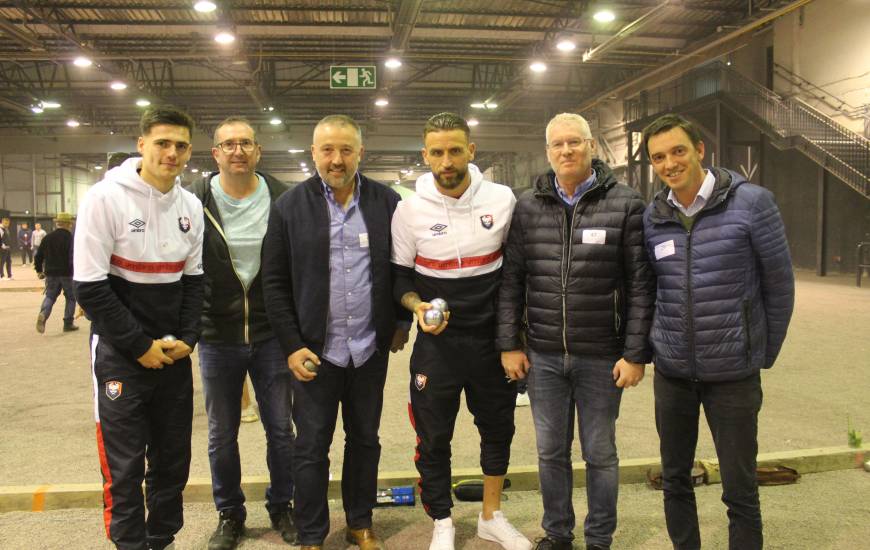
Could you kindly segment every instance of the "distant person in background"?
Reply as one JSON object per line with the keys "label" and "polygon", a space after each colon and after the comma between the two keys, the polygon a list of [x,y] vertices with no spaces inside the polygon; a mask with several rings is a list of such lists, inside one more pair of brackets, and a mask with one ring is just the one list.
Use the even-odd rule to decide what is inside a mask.
{"label": "distant person in background", "polygon": [[9,280],[13,279],[11,265],[11,249],[10,220],[8,217],[4,217],[0,222],[0,280],[4,277],[3,269],[5,266],[5,275]]}
{"label": "distant person in background", "polygon": [[76,302],[74,295],[72,279],[73,241],[72,230],[72,217],[70,213],[60,211],[55,219],[56,229],[44,239],[36,254],[34,264],[38,277],[46,281],[45,294],[36,323],[36,328],[39,333],[44,333],[46,322],[61,291],[63,291],[65,302],[63,332],[77,331],[79,327],[73,324]]}
{"label": "distant person in background", "polygon": [[35,223],[33,232],[32,233],[32,248],[34,256],[35,257],[39,247],[47,234],[45,230],[43,230],[40,223]]}
{"label": "distant person in background", "polygon": [[27,222],[23,222],[18,231],[18,245],[21,255],[22,261],[22,265],[26,265],[28,263],[32,263],[33,259],[32,242],[32,233]]}
{"label": "distant person in background", "polygon": [[123,152],[116,152],[108,154],[107,166],[107,170],[111,170],[111,169],[121,165],[124,161],[136,155],[131,153]]}

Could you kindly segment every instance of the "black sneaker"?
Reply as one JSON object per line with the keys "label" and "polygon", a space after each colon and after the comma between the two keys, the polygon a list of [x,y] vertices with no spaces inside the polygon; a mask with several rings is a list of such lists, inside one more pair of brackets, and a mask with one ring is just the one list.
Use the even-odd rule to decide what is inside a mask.
{"label": "black sneaker", "polygon": [[535,540],[534,550],[572,550],[573,546],[571,541],[561,541],[546,537]]}
{"label": "black sneaker", "polygon": [[282,511],[269,514],[271,520],[272,528],[281,533],[282,539],[289,544],[296,544],[297,540],[297,528],[294,523],[292,515],[293,509],[289,506]]}
{"label": "black sneaker", "polygon": [[244,532],[244,522],[238,520],[224,512],[220,512],[218,525],[215,531],[210,538],[208,544],[208,550],[234,550],[237,546]]}
{"label": "black sneaker", "polygon": [[37,318],[36,325],[36,330],[40,333],[45,333],[46,318],[44,314],[40,313],[39,313]]}
{"label": "black sneaker", "polygon": [[75,325],[71,322],[67,323],[65,322],[63,327],[63,331],[66,332],[76,331],[79,330],[79,327]]}

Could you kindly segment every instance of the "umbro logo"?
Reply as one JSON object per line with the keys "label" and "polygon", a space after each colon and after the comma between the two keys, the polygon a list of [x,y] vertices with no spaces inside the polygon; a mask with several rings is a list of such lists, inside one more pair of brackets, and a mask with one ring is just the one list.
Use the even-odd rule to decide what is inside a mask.
{"label": "umbro logo", "polygon": [[128,223],[128,224],[132,226],[131,232],[145,232],[144,226],[147,224],[145,222],[137,218]]}
{"label": "umbro logo", "polygon": [[438,223],[430,227],[430,230],[433,231],[432,236],[436,236],[445,235],[444,231],[447,227],[447,225],[442,224]]}

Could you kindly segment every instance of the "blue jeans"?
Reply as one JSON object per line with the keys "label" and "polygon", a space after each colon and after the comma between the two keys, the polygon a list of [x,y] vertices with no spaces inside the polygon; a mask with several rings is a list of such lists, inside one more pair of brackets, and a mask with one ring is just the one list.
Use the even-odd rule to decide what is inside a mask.
{"label": "blue jeans", "polygon": [[67,324],[73,323],[76,303],[72,280],[72,276],[47,276],[45,280],[45,296],[40,309],[40,313],[48,320],[53,307],[62,290],[65,298],[65,305],[63,321]]}
{"label": "blue jeans", "polygon": [[655,372],[654,384],[656,424],[660,439],[665,517],[669,535],[676,550],[697,550],[702,548],[691,471],[694,461],[698,433],[699,409],[703,407],[711,431],[719,462],[723,492],[722,501],[727,506],[729,521],[729,550],[760,550],[763,546],[762,521],[756,473],[757,441],[757,421],[763,398],[760,375],[756,373],[742,380],[723,382],[699,382],[665,377]]}
{"label": "blue jeans", "polygon": [[200,367],[209,426],[209,441],[208,448],[214,499],[217,510],[226,512],[242,522],[246,519],[245,498],[241,488],[241,471],[238,441],[241,411],[241,396],[246,373],[250,374],[267,440],[267,463],[270,475],[270,483],[265,496],[269,513],[277,513],[286,508],[293,499],[294,485],[292,473],[292,459],[294,435],[291,423],[292,392],[291,387],[291,375],[286,362],[286,358],[276,338],[250,345],[228,345],[199,342]]}
{"label": "blue jeans", "polygon": [[347,526],[352,529],[370,528],[372,524],[372,510],[376,501],[378,467],[381,449],[378,433],[381,416],[388,358],[385,353],[376,352],[361,366],[339,367],[323,359],[314,379],[308,382],[293,380],[294,394],[294,417],[298,432],[294,457],[295,477],[297,484],[295,515],[299,543],[303,545],[322,545],[329,531],[328,491],[329,479],[329,451],[333,438],[339,406],[341,410],[345,434],[344,454],[341,487],[343,504]]}
{"label": "blue jeans", "polygon": [[544,508],[542,526],[548,537],[560,541],[572,541],[575,518],[572,502],[573,474],[571,457],[575,412],[578,418],[582,456],[586,464],[586,484],[588,511],[584,525],[585,543],[610,547],[617,522],[618,470],[619,463],[615,441],[615,427],[620,405],[622,390],[615,385],[611,372],[618,357],[607,358],[571,356],[559,353],[539,353],[531,351],[529,355],[531,366],[528,378],[528,388],[537,440],[540,484]]}

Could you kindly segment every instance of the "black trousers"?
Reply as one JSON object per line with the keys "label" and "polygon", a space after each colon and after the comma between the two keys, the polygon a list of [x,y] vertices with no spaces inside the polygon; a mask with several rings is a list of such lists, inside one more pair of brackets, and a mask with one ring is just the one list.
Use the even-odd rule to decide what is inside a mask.
{"label": "black trousers", "polygon": [[450,516],[453,504],[451,496],[451,444],[462,391],[481,438],[480,464],[484,475],[495,476],[503,475],[507,472],[511,444],[515,429],[514,414],[517,390],[516,384],[506,380],[492,337],[448,330],[435,337],[418,331],[410,365],[411,375],[410,387],[411,421],[417,434],[415,463],[420,476],[421,500],[427,513],[434,519],[443,519]]}
{"label": "black trousers", "polygon": [[763,547],[762,522],[756,474],[757,440],[757,420],[762,401],[760,374],[732,382],[698,382],[668,378],[656,373],[654,379],[656,425],[659,433],[663,472],[664,505],[667,528],[675,550],[699,550],[701,545],[695,498],[691,476],[698,434],[699,408],[702,404],[711,430],[719,462],[723,491],[722,499],[729,512],[729,550],[757,550]]}
{"label": "black trousers", "polygon": [[[189,357],[158,369],[146,369],[99,336],[91,334],[91,354],[96,405],[97,439],[103,483],[104,519],[107,536],[120,550],[141,550],[162,548],[171,543],[183,524],[182,493],[188,478],[191,455],[191,439],[193,404],[191,361]],[[145,483],[145,498],[142,493],[143,478]]]}
{"label": "black trousers", "polygon": [[292,417],[297,431],[293,459],[293,478],[295,482],[294,511],[300,545],[322,545],[329,531],[329,515],[327,499],[329,480],[329,449],[332,442],[340,403],[345,434],[345,441],[341,488],[347,526],[353,529],[369,528],[372,524],[372,510],[376,501],[378,467],[381,449],[378,433],[383,403],[383,392],[387,371],[388,355],[376,351],[373,356],[360,366],[339,367],[322,359],[315,379],[309,382],[292,381],[293,393]]}
{"label": "black trousers", "polygon": [[4,268],[5,268],[6,277],[12,278],[11,259],[11,250],[0,250],[0,278],[4,277],[3,276]]}

